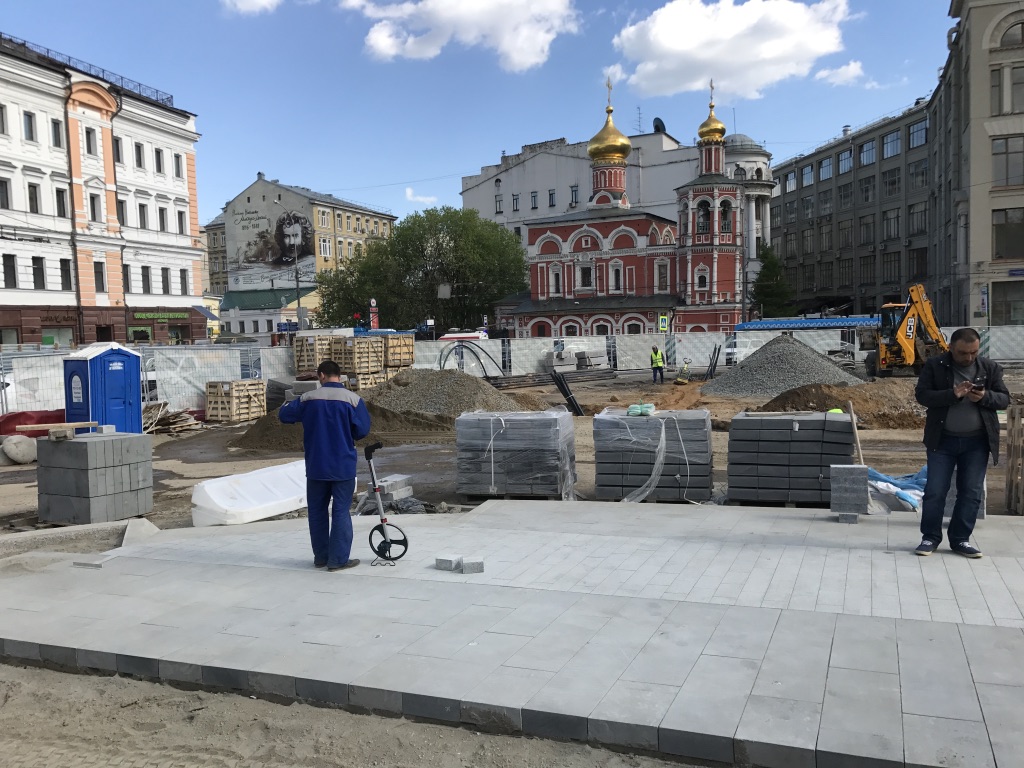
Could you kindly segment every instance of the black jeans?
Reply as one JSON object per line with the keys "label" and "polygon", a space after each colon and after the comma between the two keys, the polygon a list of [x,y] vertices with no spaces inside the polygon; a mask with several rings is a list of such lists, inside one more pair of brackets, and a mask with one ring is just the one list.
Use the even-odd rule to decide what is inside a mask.
{"label": "black jeans", "polygon": [[985,479],[990,452],[988,438],[985,434],[974,437],[959,437],[943,435],[939,448],[927,450],[927,479],[922,506],[921,527],[922,537],[941,544],[943,515],[954,469],[957,471],[957,497],[947,531],[950,544],[968,541],[972,534],[983,497]]}
{"label": "black jeans", "polygon": [[659,375],[660,377],[661,383],[664,383],[664,368],[660,366],[652,368],[652,383],[658,383]]}

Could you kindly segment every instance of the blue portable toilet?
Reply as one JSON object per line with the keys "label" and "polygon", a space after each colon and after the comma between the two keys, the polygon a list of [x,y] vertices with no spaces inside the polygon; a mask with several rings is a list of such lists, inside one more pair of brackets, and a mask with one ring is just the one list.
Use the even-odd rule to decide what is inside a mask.
{"label": "blue portable toilet", "polygon": [[64,363],[65,416],[66,422],[81,422],[94,421],[101,425],[113,425],[119,433],[142,433],[141,354],[111,341],[89,345],[66,357]]}

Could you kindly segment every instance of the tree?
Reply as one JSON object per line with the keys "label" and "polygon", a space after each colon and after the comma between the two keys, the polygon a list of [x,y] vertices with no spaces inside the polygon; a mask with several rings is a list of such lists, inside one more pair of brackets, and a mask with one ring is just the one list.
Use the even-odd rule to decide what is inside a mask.
{"label": "tree", "polygon": [[759,254],[761,268],[751,291],[751,299],[755,307],[758,307],[763,318],[781,317],[793,316],[795,309],[793,305],[793,290],[786,278],[784,268],[771,247],[762,244]]}
{"label": "tree", "polygon": [[[518,237],[502,226],[480,218],[475,210],[444,207],[414,213],[395,225],[387,239],[372,240],[345,265],[338,269],[318,273],[317,283],[321,304],[314,314],[315,324],[321,327],[353,325],[355,315],[367,316],[370,298],[376,298],[381,325],[400,329],[413,327],[430,317],[435,318],[435,327],[442,332],[449,327],[470,328],[480,326],[496,302],[507,295],[524,289],[527,275],[523,248]],[[438,299],[441,284],[451,285],[451,299]]]}

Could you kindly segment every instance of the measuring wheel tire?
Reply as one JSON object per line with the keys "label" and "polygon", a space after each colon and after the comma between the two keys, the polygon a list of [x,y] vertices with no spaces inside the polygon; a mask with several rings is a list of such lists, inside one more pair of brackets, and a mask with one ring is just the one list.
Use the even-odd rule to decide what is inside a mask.
{"label": "measuring wheel tire", "polygon": [[[369,546],[376,556],[384,560],[396,561],[402,558],[408,550],[408,540],[401,528],[389,523],[380,523],[371,529],[369,536]],[[387,538],[385,534],[385,526],[387,526]]]}

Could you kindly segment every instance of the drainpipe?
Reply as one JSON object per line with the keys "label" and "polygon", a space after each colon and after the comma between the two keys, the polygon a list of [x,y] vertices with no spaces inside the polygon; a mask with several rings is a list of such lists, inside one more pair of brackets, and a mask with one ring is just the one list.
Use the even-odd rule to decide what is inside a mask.
{"label": "drainpipe", "polygon": [[[125,252],[128,244],[123,232],[123,224],[118,220],[118,235],[121,239],[120,252],[122,268],[122,304],[124,312],[125,328],[125,343],[130,342],[129,331],[129,308],[127,302],[127,293],[123,280],[125,257]],[[119,91],[115,91],[117,107],[110,120],[111,128],[111,144],[110,151],[112,152],[114,144],[114,118],[118,116],[123,108],[123,94]],[[115,219],[117,208],[117,163],[114,162],[113,180],[115,189]]]}
{"label": "drainpipe", "polygon": [[[67,162],[69,185],[71,213],[70,243],[75,289],[78,329],[78,342],[84,344],[85,330],[84,313],[81,295],[77,237],[77,221],[74,208],[75,202],[73,194],[74,172],[72,167],[71,152],[71,142],[69,105],[71,86],[71,74],[65,70],[66,88],[66,94],[64,104],[64,122]],[[86,204],[85,191],[83,186],[83,204]]]}

